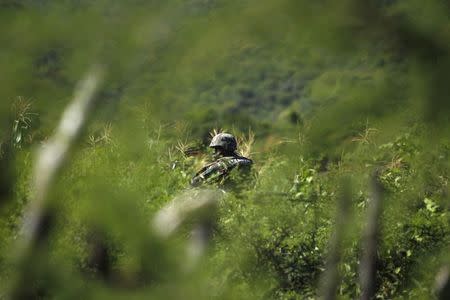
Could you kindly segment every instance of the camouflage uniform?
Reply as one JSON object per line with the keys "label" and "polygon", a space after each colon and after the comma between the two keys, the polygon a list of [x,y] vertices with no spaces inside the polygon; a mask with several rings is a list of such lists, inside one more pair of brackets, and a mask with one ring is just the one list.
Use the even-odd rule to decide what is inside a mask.
{"label": "camouflage uniform", "polygon": [[191,186],[198,186],[204,183],[211,184],[216,184],[222,187],[235,187],[240,183],[248,179],[241,177],[247,177],[253,163],[251,160],[236,153],[237,145],[236,139],[230,134],[224,133],[220,133],[213,138],[211,142],[210,147],[215,149],[217,159],[213,162],[205,166],[195,174],[191,181]]}

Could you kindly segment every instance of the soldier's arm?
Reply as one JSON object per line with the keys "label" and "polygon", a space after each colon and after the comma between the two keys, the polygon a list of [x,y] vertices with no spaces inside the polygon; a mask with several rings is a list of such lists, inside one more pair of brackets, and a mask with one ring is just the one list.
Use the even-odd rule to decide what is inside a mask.
{"label": "soldier's arm", "polygon": [[227,169],[227,165],[220,161],[215,163],[214,163],[207,166],[203,168],[192,178],[191,183],[192,186],[198,186],[204,182],[213,181],[217,179],[219,179],[225,174],[226,174],[228,167]]}
{"label": "soldier's arm", "polygon": [[236,167],[241,168],[249,168],[252,166],[253,162],[251,159],[249,159],[242,157],[238,157],[240,158],[235,158],[230,161],[230,167],[232,168]]}

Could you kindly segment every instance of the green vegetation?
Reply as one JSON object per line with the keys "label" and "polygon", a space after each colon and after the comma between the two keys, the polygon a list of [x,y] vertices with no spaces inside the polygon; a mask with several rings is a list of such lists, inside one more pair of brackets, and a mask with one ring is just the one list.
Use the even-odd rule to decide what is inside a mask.
{"label": "green vegetation", "polygon": [[[441,1],[356,1],[251,1],[192,0],[150,1],[48,1],[0,0],[0,64],[2,68],[0,95],[0,298],[36,298],[275,299],[316,299],[329,287],[341,300],[361,297],[360,270],[367,249],[364,238],[370,208],[379,196],[382,210],[379,220],[375,285],[377,299],[444,299],[435,288],[436,274],[449,264],[450,228],[449,218],[450,134],[449,118],[450,28],[448,7]],[[152,219],[169,202],[190,193],[189,180],[207,159],[210,132],[219,128],[232,132],[239,138],[241,150],[255,161],[252,181],[245,190],[227,193],[218,203],[212,238],[198,264],[191,268],[186,248],[197,219],[189,220],[171,238],[163,238],[152,230]],[[34,174],[38,150],[48,148],[74,92],[84,91],[79,82],[94,65],[104,71],[85,127],[46,193],[40,227],[22,253],[20,246],[28,209],[38,197],[34,185],[44,173]],[[339,274],[333,287],[333,269]]]}

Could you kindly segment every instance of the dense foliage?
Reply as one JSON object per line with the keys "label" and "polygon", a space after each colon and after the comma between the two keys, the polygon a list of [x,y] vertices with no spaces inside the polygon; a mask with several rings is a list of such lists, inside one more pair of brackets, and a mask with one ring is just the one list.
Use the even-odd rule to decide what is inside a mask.
{"label": "dense foliage", "polygon": [[[0,169],[0,299],[14,289],[13,298],[139,298],[298,299],[317,298],[330,267],[328,261],[336,252],[339,277],[336,294],[345,299],[355,299],[362,293],[359,280],[368,207],[373,200],[372,176],[383,186],[376,274],[376,297],[380,299],[404,298],[423,299],[435,298],[435,275],[449,262],[448,249],[450,245],[449,194],[450,161],[448,77],[450,71],[448,7],[441,1],[317,1],[128,1],[122,4],[105,1],[0,1],[0,62],[3,74],[0,86]],[[189,179],[210,158],[207,146],[211,131],[218,128],[232,132],[239,138],[241,150],[255,161],[251,181],[242,188],[227,192],[220,201],[208,250],[196,267],[190,268],[186,248],[194,220],[169,239],[160,238],[152,229],[152,219],[164,205],[190,192]],[[26,260],[15,262],[14,255],[27,208],[33,201],[33,172],[37,150],[46,147],[79,81],[91,65],[101,65],[106,71],[86,128],[52,186],[48,199],[44,239],[37,240]],[[347,214],[341,207],[347,200],[349,205]]]}

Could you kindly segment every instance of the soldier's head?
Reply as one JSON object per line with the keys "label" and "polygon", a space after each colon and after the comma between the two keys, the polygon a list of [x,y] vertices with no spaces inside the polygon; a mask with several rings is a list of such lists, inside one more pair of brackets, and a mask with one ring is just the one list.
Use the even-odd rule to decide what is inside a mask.
{"label": "soldier's head", "polygon": [[215,135],[212,140],[209,146],[209,147],[214,149],[214,156],[216,157],[225,156],[229,156],[234,155],[237,149],[237,143],[236,139],[232,134],[226,133],[220,133],[216,135]]}

